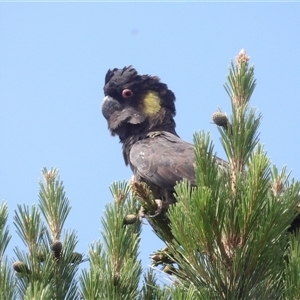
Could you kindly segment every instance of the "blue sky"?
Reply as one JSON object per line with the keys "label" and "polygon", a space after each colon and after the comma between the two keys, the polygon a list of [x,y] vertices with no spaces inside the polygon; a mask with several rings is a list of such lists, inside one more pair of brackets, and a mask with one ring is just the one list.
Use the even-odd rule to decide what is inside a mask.
{"label": "blue sky", "polygon": [[[176,95],[177,115],[177,130],[183,139],[191,142],[195,131],[203,129],[211,132],[217,153],[224,158],[217,129],[211,122],[211,114],[219,108],[230,114],[230,102],[223,87],[231,59],[244,47],[251,58],[250,63],[255,65],[257,86],[252,98],[252,103],[263,115],[260,138],[273,163],[281,167],[286,164],[295,178],[300,179],[300,170],[298,156],[300,149],[299,131],[300,85],[299,75],[300,69],[300,32],[299,3],[92,3],[0,3],[0,135],[1,145],[0,168],[0,199],[8,202],[10,215],[10,228],[13,235],[7,254],[13,256],[12,247],[21,244],[15,233],[12,218],[18,203],[31,205],[37,202],[38,182],[41,178],[41,167],[58,167],[72,208],[65,227],[76,229],[80,240],[76,251],[87,253],[88,245],[100,237],[100,220],[106,203],[113,201],[108,188],[113,181],[129,179],[132,173],[124,164],[120,145],[116,137],[111,137],[100,109],[103,93],[104,76],[109,68],[133,65],[140,73],[159,76]],[[144,267],[150,263],[149,254],[163,246],[149,226],[144,225],[142,240],[142,255]]]}

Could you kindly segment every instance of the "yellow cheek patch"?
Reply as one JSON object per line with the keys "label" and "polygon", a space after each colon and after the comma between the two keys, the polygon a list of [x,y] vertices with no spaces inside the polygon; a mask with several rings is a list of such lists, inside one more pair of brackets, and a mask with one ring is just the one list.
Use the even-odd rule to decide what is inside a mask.
{"label": "yellow cheek patch", "polygon": [[146,115],[151,116],[155,115],[159,111],[161,107],[160,103],[160,99],[157,92],[149,91],[146,95],[143,101],[143,110]]}

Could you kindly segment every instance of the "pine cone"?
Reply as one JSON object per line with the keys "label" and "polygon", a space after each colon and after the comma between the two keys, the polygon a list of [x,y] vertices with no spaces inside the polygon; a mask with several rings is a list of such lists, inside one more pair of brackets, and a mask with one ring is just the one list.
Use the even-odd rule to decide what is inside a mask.
{"label": "pine cone", "polygon": [[225,128],[226,130],[228,122],[228,118],[227,118],[226,114],[225,114],[221,112],[215,112],[214,114],[213,112],[212,118],[213,122],[217,125]]}
{"label": "pine cone", "polygon": [[123,224],[126,225],[132,224],[136,223],[137,219],[137,215],[133,214],[128,214],[130,215],[125,216],[123,220]]}
{"label": "pine cone", "polygon": [[61,253],[62,249],[62,243],[59,241],[54,241],[51,245],[51,249],[54,253],[54,255],[56,258],[60,258]]}
{"label": "pine cone", "polygon": [[21,261],[17,261],[13,263],[13,267],[16,272],[19,273],[25,273],[30,274],[31,272],[25,263]]}

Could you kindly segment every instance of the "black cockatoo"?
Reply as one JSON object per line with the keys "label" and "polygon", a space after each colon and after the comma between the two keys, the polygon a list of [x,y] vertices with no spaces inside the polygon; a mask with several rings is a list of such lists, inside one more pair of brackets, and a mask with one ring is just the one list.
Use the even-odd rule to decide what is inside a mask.
{"label": "black cockatoo", "polygon": [[[176,134],[174,117],[176,113],[175,106],[175,95],[157,76],[139,75],[132,66],[119,69],[108,70],[105,79],[104,92],[105,96],[102,103],[102,112],[108,123],[108,127],[112,135],[118,135],[123,146],[123,154],[126,165],[129,164],[134,174],[135,180],[147,183],[156,199],[165,202],[166,206],[175,203],[174,190],[175,184],[185,178],[194,186],[196,185],[195,174],[195,162],[194,145],[184,141]],[[298,213],[288,231],[292,232],[300,227],[300,218]],[[219,158],[215,157],[218,164],[224,169],[228,168],[228,163]],[[160,204],[156,214],[160,212],[161,206]]]}
{"label": "black cockatoo", "polygon": [[[194,170],[195,164],[194,146],[191,144],[182,140],[176,132],[174,117],[176,112],[175,107],[175,95],[157,76],[139,75],[135,69],[130,66],[122,69],[116,69],[110,70],[106,73],[104,90],[105,96],[102,105],[102,112],[108,123],[108,127],[112,135],[118,135],[123,146],[123,154],[126,165],[129,164],[134,174],[135,180],[147,183],[156,199],[165,201],[167,205],[175,202],[174,191],[175,184],[185,178],[194,186],[195,184],[195,174]],[[223,160],[216,158],[220,164],[224,164]]]}

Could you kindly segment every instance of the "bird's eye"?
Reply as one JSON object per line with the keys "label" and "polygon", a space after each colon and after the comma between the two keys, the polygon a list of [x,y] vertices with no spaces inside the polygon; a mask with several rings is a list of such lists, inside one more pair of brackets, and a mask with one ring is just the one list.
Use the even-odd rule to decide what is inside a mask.
{"label": "bird's eye", "polygon": [[133,92],[129,89],[124,89],[122,92],[122,97],[124,98],[128,98],[132,96],[133,94]]}

